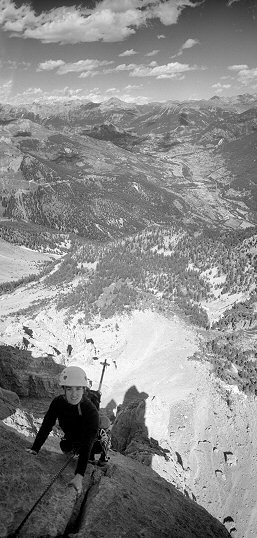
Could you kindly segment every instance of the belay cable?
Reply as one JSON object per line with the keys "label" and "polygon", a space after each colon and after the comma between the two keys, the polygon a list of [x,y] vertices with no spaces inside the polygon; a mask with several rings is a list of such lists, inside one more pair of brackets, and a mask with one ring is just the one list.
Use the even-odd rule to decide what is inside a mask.
{"label": "belay cable", "polygon": [[9,535],[9,538],[14,538],[18,536],[20,531],[31,514],[47,492],[51,487],[55,481],[60,475],[68,465],[73,458],[74,458],[74,454],[72,454],[72,455],[65,463],[62,467],[55,475],[52,479],[50,483],[38,499],[24,518],[18,527],[14,532]]}

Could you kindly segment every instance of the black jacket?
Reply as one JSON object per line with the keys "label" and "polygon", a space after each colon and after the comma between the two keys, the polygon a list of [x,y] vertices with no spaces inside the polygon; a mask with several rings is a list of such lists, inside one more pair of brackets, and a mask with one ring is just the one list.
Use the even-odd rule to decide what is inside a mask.
{"label": "black jacket", "polygon": [[66,439],[78,447],[79,457],[75,473],[79,473],[83,476],[85,472],[92,446],[96,437],[99,425],[99,414],[94,404],[84,396],[79,405],[75,405],[69,404],[63,395],[55,397],[51,403],[33,444],[32,449],[38,452],[46,440],[53,427],[58,419],[59,424],[64,433]]}

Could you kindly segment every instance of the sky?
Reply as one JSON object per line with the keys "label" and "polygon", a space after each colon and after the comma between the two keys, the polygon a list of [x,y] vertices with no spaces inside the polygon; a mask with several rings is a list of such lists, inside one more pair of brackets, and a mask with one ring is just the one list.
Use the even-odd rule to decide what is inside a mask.
{"label": "sky", "polygon": [[0,103],[15,104],[57,100],[89,100],[100,103],[114,97],[130,103],[164,102],[169,100],[208,99],[215,95],[226,97],[247,93],[253,94],[257,92],[257,0],[86,0],[79,2],[67,0],[32,0],[25,3],[19,0],[0,0]]}

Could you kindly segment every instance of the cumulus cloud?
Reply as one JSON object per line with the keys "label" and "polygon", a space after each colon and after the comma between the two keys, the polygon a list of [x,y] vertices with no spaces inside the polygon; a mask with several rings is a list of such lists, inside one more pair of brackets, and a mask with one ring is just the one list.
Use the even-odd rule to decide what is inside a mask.
{"label": "cumulus cloud", "polygon": [[156,55],[160,52],[158,51],[160,50],[156,49],[154,50],[153,50],[145,54],[146,57],[151,57]]}
{"label": "cumulus cloud", "polygon": [[42,95],[44,93],[42,89],[38,87],[30,87],[28,88],[22,92],[22,95],[25,96],[32,96],[33,98],[37,96]]}
{"label": "cumulus cloud", "polygon": [[[11,36],[36,39],[44,43],[51,43],[70,44],[99,41],[112,42],[122,41],[135,33],[138,28],[146,25],[152,19],[159,19],[164,26],[175,24],[184,8],[199,5],[189,0],[145,0],[101,0],[91,9],[80,6],[63,6],[37,14],[28,3],[17,7],[14,0],[1,0],[0,7],[0,27]],[[166,36],[158,35],[159,39]]]}
{"label": "cumulus cloud", "polygon": [[166,37],[166,36],[162,34],[158,34],[160,35],[157,35],[157,39],[165,39]]}
{"label": "cumulus cloud", "polygon": [[112,87],[114,88],[110,88],[106,90],[106,93],[113,93],[111,94],[116,93],[120,93],[120,90],[118,88]]}
{"label": "cumulus cloud", "polygon": [[163,25],[168,26],[177,23],[179,17],[182,11],[185,7],[192,7],[190,8],[196,7],[199,3],[194,3],[190,0],[182,0],[184,1],[176,0],[168,0],[164,3],[160,2],[156,2],[151,9],[153,18],[158,18]]}
{"label": "cumulus cloud", "polygon": [[199,40],[191,38],[190,38],[186,40],[186,41],[181,47],[177,54],[171,57],[173,58],[177,56],[181,56],[183,54],[184,50],[190,49],[191,48],[198,44],[199,44]]}
{"label": "cumulus cloud", "polygon": [[156,62],[152,62],[148,66],[140,65],[135,66],[133,70],[130,71],[129,76],[134,77],[154,77],[158,79],[178,79],[182,80],[186,72],[196,70],[200,68],[196,66],[190,66],[187,64],[182,64],[178,62],[169,63],[165,65],[157,65]]}
{"label": "cumulus cloud", "polygon": [[114,62],[112,61],[106,61],[104,60],[100,61],[96,59],[88,59],[84,60],[80,60],[76,62],[70,63],[66,63],[58,68],[57,74],[61,75],[66,74],[71,72],[78,73],[82,73],[83,71],[87,72],[88,71],[94,72],[94,71],[98,70],[99,67],[111,64]]}
{"label": "cumulus cloud", "polygon": [[134,85],[129,85],[131,84],[127,85],[124,89],[128,91],[139,89],[140,88],[144,86],[142,84]]}
{"label": "cumulus cloud", "polygon": [[244,64],[240,65],[233,65],[228,67],[229,70],[236,73],[236,77],[238,82],[245,86],[250,86],[256,89],[257,85],[257,67],[250,68],[247,64]]}
{"label": "cumulus cloud", "polygon": [[178,62],[169,63],[165,65],[158,65],[156,61],[153,61],[146,65],[144,64],[137,64],[133,63],[129,64],[120,64],[115,67],[107,69],[103,72],[106,74],[124,71],[129,71],[129,77],[154,77],[158,79],[176,78],[182,80],[184,77],[186,72],[190,71],[201,70],[205,69],[205,68],[194,65],[183,64]]}
{"label": "cumulus cloud", "polygon": [[60,59],[61,60],[48,60],[39,64],[37,68],[37,71],[45,70],[46,71],[50,71],[55,69],[66,63],[64,61]]}
{"label": "cumulus cloud", "polygon": [[99,68],[103,66],[109,65],[113,63],[113,61],[109,61],[93,59],[79,60],[77,62],[73,62],[67,63],[60,59],[61,60],[50,60],[40,63],[36,71],[40,71],[44,70],[49,71],[56,69],[56,75],[64,75],[68,73],[75,73],[79,74],[79,78],[93,77],[100,73]]}
{"label": "cumulus cloud", "polygon": [[238,65],[234,65],[228,66],[228,69],[232,71],[240,71],[246,69],[248,69],[248,65],[244,64],[240,64]]}
{"label": "cumulus cloud", "polygon": [[127,50],[119,54],[119,57],[123,57],[130,56],[138,54],[138,52],[133,49],[129,49],[131,50]]}
{"label": "cumulus cloud", "polygon": [[193,47],[198,44],[199,44],[199,40],[190,38],[189,39],[188,38],[184,44],[183,44],[181,48],[184,50],[184,49],[188,49]]}
{"label": "cumulus cloud", "polygon": [[114,68],[109,69],[105,70],[105,72],[106,74],[117,71],[129,71],[133,70],[136,66],[138,64],[131,63],[133,64],[120,64],[118,65]]}
{"label": "cumulus cloud", "polygon": [[217,83],[212,84],[212,89],[213,87],[216,92],[217,93],[221,93],[224,91],[222,90],[229,89],[231,86],[231,84],[222,84],[219,82]]}
{"label": "cumulus cloud", "polygon": [[89,78],[89,77],[93,78],[95,76],[100,74],[100,71],[92,71],[88,70],[90,71],[83,71],[79,76],[79,78]]}

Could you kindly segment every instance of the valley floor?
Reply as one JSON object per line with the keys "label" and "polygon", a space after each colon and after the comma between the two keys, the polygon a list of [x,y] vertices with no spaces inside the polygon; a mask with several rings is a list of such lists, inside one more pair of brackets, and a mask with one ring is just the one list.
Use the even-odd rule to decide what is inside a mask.
{"label": "valley floor", "polygon": [[15,281],[33,274],[38,274],[42,268],[43,264],[53,260],[57,256],[52,254],[42,253],[37,252],[24,247],[12,244],[0,239],[0,283]]}

